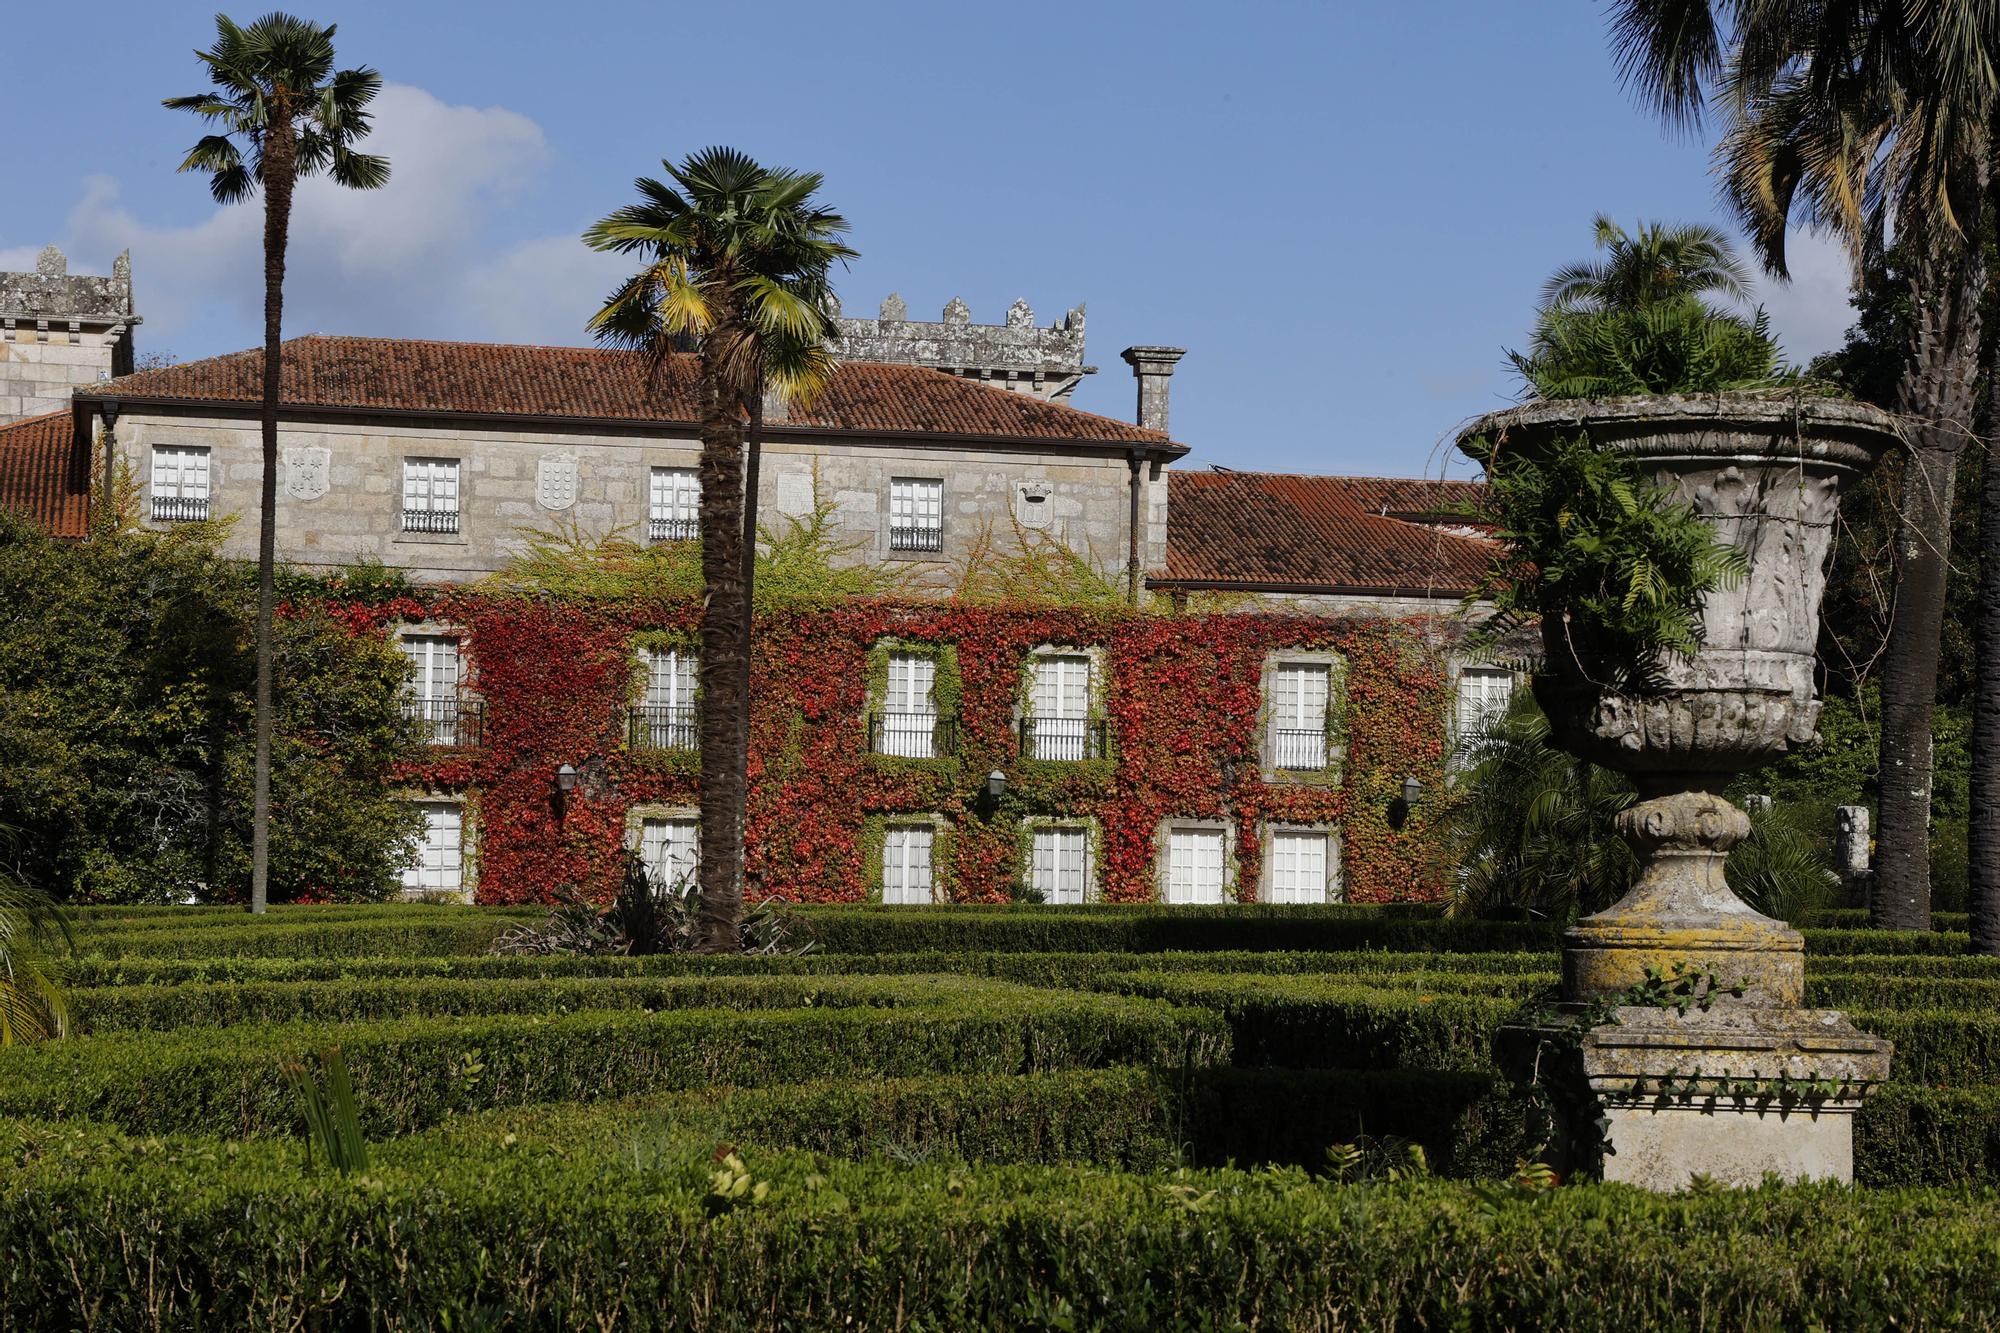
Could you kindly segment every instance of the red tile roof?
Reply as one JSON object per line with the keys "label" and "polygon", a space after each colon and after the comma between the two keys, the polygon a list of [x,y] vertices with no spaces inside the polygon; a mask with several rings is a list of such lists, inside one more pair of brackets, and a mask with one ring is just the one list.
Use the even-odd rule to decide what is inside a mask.
{"label": "red tile roof", "polygon": [[[310,335],[284,344],[282,397],[288,405],[305,408],[693,424],[698,419],[695,355],[672,354],[649,391],[644,357],[615,350]],[[1168,457],[1185,452],[1162,433],[1019,393],[996,389],[928,368],[848,361],[810,409],[784,424],[855,432],[965,435],[1094,444],[1162,446]],[[77,396],[252,405],[260,396],[262,351],[252,350],[134,374],[81,390]]]}
{"label": "red tile roof", "polygon": [[1158,586],[1191,585],[1299,592],[1342,592],[1375,595],[1458,597],[1474,587],[1496,552],[1493,542],[1448,529],[1469,522],[1452,511],[1475,501],[1482,489],[1475,483],[1236,472],[1169,471],[1167,568],[1149,581]]}
{"label": "red tile roof", "polygon": [[80,538],[87,534],[91,470],[87,450],[76,448],[71,413],[67,410],[0,425],[0,508],[21,511],[59,537]]}

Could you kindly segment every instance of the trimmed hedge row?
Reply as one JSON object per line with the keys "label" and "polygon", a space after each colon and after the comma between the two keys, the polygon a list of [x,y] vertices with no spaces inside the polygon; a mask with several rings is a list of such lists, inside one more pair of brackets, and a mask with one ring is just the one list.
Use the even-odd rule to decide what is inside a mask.
{"label": "trimmed hedge row", "polygon": [[69,998],[80,1028],[86,1032],[165,1031],[199,1026],[294,1022],[337,1023],[411,1017],[467,1017],[633,1010],[889,1007],[937,1003],[938,991],[919,977],[637,976],[539,979],[424,979],[133,986],[73,991]]}
{"label": "trimmed hedge row", "polygon": [[1466,1175],[1504,1171],[1530,1149],[1513,1130],[1522,1118],[1487,1075],[1458,1073],[1116,1068],[1013,1076],[968,1075],[832,1082],[668,1094],[607,1104],[511,1108],[457,1119],[388,1150],[396,1156],[447,1142],[486,1146],[507,1135],[621,1157],[671,1134],[707,1135],[711,1141],[808,1150],[852,1158],[879,1156],[905,1161],[944,1157],[993,1164],[1085,1165],[1163,1171],[1192,1164],[1283,1163],[1322,1168],[1329,1145],[1390,1137],[1421,1142],[1435,1171]]}
{"label": "trimmed hedge row", "polygon": [[423,1328],[512,1326],[704,1328],[1559,1328],[1563,1329],[1983,1327],[2000,1304],[2000,1196],[1906,1189],[1870,1192],[1815,1186],[1654,1196],[1614,1186],[1525,1191],[1423,1180],[1335,1187],[1295,1171],[1192,1171],[1175,1177],[1035,1168],[839,1162],[796,1153],[749,1151],[744,1166],[763,1190],[733,1200],[714,1194],[711,1140],[666,1141],[624,1167],[526,1144],[449,1147],[346,1179],[310,1169],[289,1145],[142,1144],[73,1126],[0,1125],[0,1159],[22,1164],[0,1181],[0,1323],[23,1329],[174,1326]]}
{"label": "trimmed hedge row", "polygon": [[1009,1073],[1123,1065],[1201,1066],[1228,1063],[1228,1028],[1215,1014],[1107,995],[1050,995],[979,980],[920,978],[897,983],[913,994],[933,993],[935,1002],[894,1008],[633,1011],[465,1019],[423,1018],[329,1025],[306,1023],[91,1036],[0,1052],[0,1115],[101,1118],[138,1134],[201,1130],[233,1136],[294,1132],[303,1125],[297,1097],[278,1075],[280,1062],[337,1044],[346,1055],[366,1128],[373,1135],[406,1133],[460,1112],[539,1101],[580,1101],[727,1084],[751,1086],[829,1078],[955,1073]]}
{"label": "trimmed hedge row", "polygon": [[1332,953],[1231,951],[1149,953],[987,954],[960,952],[901,954],[812,954],[801,957],[670,955],[527,956],[515,955],[295,959],[252,957],[190,958],[74,958],[64,965],[67,984],[79,988],[203,983],[325,981],[406,978],[528,978],[539,977],[888,975],[922,973],[984,975],[1042,985],[1071,985],[1096,974],[1137,969],[1231,971],[1277,974],[1425,974],[1554,975],[1558,960],[1552,952],[1435,955],[1364,950]]}
{"label": "trimmed hedge row", "polygon": [[[1825,908],[1812,911],[1804,915],[1801,924],[1809,927],[1863,929],[1869,927],[1870,913],[1866,908]],[[1936,931],[1964,932],[1969,930],[1969,913],[1964,911],[1938,911],[1931,914],[1931,930]]]}

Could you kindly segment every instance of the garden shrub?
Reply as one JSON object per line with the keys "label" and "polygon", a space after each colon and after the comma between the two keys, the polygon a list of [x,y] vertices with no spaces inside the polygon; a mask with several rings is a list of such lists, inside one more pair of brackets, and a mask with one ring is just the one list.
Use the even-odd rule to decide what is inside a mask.
{"label": "garden shrub", "polygon": [[901,982],[912,1002],[893,1008],[625,1011],[455,1019],[421,1018],[333,1024],[302,1023],[101,1035],[0,1052],[0,1114],[97,1118],[146,1134],[200,1129],[242,1135],[292,1132],[300,1123],[297,1104],[277,1076],[279,1061],[337,1044],[345,1053],[368,1134],[403,1133],[463,1111],[532,1101],[596,1099],[725,1083],[753,1085],[826,1078],[967,1072],[1016,1072],[1125,1064],[1204,1065],[1227,1060],[1227,1028],[1217,1015],[1115,996],[1055,995],[962,977]]}
{"label": "garden shrub", "polygon": [[1425,1180],[1333,1186],[1294,1170],[1196,1170],[1168,1175],[900,1162],[847,1163],[801,1153],[741,1148],[735,1160],[764,1190],[719,1194],[715,1143],[705,1136],[665,1140],[610,1170],[600,1157],[502,1139],[386,1154],[365,1177],[339,1177],[308,1167],[298,1146],[138,1140],[75,1125],[0,1124],[0,1159],[22,1164],[0,1183],[0,1321],[22,1330],[150,1326],[485,1327],[501,1309],[519,1326],[567,1327],[611,1320],[637,1327],[972,1327],[1781,1328],[1979,1327],[2000,1303],[2000,1198],[1956,1191],[1811,1186],[1657,1196],[1615,1186],[1536,1191]]}

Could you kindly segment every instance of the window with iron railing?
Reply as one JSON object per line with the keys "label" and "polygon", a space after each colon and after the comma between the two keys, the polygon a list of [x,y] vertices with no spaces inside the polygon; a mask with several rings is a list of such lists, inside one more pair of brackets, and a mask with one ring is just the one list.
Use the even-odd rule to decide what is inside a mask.
{"label": "window with iron railing", "polygon": [[648,541],[655,542],[691,541],[699,538],[700,483],[695,469],[655,467],[651,469],[648,529]]}
{"label": "window with iron railing", "polygon": [[402,707],[403,715],[418,723],[423,743],[439,747],[477,747],[482,741],[483,701],[465,697],[406,698]]}
{"label": "window with iron railing", "polygon": [[206,521],[210,512],[210,451],[207,447],[159,445],[152,449],[150,486],[151,516],[155,521],[176,523]]}
{"label": "window with iron railing", "polygon": [[401,526],[404,532],[440,534],[456,534],[460,529],[459,461],[455,459],[405,458],[404,465]]}
{"label": "window with iron railing", "polygon": [[1332,670],[1328,664],[1317,662],[1281,662],[1271,674],[1267,742],[1270,768],[1293,771],[1321,771],[1329,768],[1328,715]]}
{"label": "window with iron railing", "polygon": [[1020,724],[1021,751],[1033,759],[1075,761],[1104,757],[1108,733],[1105,719],[1094,714],[1094,663],[1088,654],[1044,652],[1033,659],[1029,707]]}
{"label": "window with iron railing", "polygon": [[938,659],[929,652],[890,651],[880,706],[869,715],[870,749],[877,753],[899,757],[926,759],[956,752],[956,719],[940,715],[935,696]]}
{"label": "window with iron railing", "polygon": [[699,720],[696,708],[697,662],[695,653],[677,648],[641,647],[638,658],[646,679],[641,702],[630,711],[629,738],[633,748],[668,750],[694,750],[698,748]]}
{"label": "window with iron railing", "polygon": [[917,479],[892,479],[891,490],[889,545],[891,551],[927,553],[942,551],[943,482],[939,480]]}
{"label": "window with iron railing", "polygon": [[662,705],[640,704],[630,709],[629,740],[634,749],[696,751],[699,747],[699,715],[692,705]]}

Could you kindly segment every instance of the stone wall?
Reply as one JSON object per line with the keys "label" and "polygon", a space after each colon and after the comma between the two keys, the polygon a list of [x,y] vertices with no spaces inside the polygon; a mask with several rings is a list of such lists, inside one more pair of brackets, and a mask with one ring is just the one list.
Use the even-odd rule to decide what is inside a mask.
{"label": "stone wall", "polygon": [[937,322],[910,320],[904,300],[892,293],[881,305],[878,319],[839,317],[840,335],[833,348],[839,359],[932,367],[1013,391],[1026,392],[1054,401],[1066,401],[1083,376],[1096,370],[1084,364],[1085,314],[1081,304],[1047,328],[1036,327],[1034,313],[1025,300],[1014,301],[1001,325],[974,324],[967,303],[954,297]]}
{"label": "stone wall", "polygon": [[[337,566],[372,557],[429,581],[462,580],[492,571],[526,548],[526,531],[574,522],[586,533],[645,536],[651,467],[696,467],[699,444],[693,436],[501,430],[368,420],[293,424],[280,431],[279,558],[307,566]],[[854,560],[905,565],[919,587],[942,587],[984,537],[1013,549],[1017,525],[1065,541],[1110,577],[1121,577],[1126,564],[1130,471],[1124,456],[1050,450],[1036,451],[819,440],[779,432],[764,445],[759,518],[766,527],[809,514],[817,500],[831,505],[841,538],[854,544]],[[241,516],[224,549],[231,555],[254,558],[261,453],[255,420],[130,405],[116,427],[116,448],[141,485],[145,513],[153,446],[192,445],[210,449],[210,513]],[[453,535],[400,531],[402,470],[404,457],[460,459],[460,531]],[[889,491],[892,478],[939,479],[944,493],[943,551],[918,555],[889,551]],[[1164,559],[1166,485],[1154,468],[1142,500],[1142,566],[1155,569]]]}
{"label": "stone wall", "polygon": [[140,321],[133,315],[129,258],[120,254],[109,277],[67,274],[67,262],[61,251],[51,245],[42,252],[32,273],[0,273],[0,424],[65,408],[75,387],[130,372],[133,366],[131,328]]}

